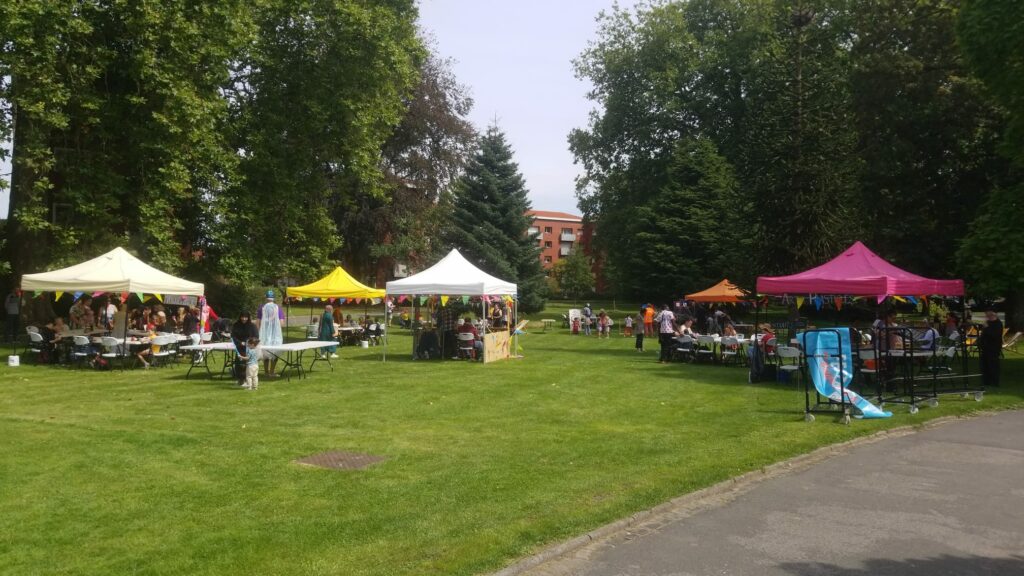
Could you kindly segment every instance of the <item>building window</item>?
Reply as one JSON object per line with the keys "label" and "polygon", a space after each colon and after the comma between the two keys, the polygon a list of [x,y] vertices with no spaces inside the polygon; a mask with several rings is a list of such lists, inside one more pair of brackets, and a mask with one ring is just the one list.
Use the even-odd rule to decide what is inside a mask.
{"label": "building window", "polygon": [[552,233],[552,227],[545,227],[544,230],[545,233],[548,234]]}
{"label": "building window", "polygon": [[544,258],[544,262],[547,263],[551,263],[552,261],[552,260],[551,256],[545,256]]}
{"label": "building window", "polygon": [[547,248],[551,248],[552,246],[552,242],[550,241],[545,241],[544,243],[544,247]]}
{"label": "building window", "polygon": [[562,233],[567,234],[571,234],[573,233],[573,229],[571,227],[569,228],[562,228]]}

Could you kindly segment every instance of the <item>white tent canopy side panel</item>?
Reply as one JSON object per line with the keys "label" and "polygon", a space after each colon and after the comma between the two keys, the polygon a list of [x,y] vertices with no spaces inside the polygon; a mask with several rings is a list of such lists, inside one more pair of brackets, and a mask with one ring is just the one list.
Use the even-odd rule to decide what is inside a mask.
{"label": "white tent canopy side panel", "polygon": [[76,292],[98,291],[167,294],[189,296],[202,296],[204,292],[204,285],[175,277],[146,264],[120,247],[96,258],[62,269],[42,273],[22,275],[21,290]]}
{"label": "white tent canopy side panel", "polygon": [[495,295],[517,296],[517,288],[516,284],[501,280],[482,271],[465,259],[458,250],[454,249],[434,265],[419,273],[403,279],[387,282],[385,291],[389,295],[463,295],[472,296]]}

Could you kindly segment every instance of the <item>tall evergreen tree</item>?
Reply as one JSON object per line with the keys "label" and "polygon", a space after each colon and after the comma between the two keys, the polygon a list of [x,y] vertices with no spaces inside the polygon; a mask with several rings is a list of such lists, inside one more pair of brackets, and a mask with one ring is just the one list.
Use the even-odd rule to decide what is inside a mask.
{"label": "tall evergreen tree", "polygon": [[513,158],[513,152],[502,131],[492,125],[480,139],[479,148],[455,188],[453,213],[448,235],[451,243],[483,270],[502,279],[513,280],[518,284],[520,310],[524,312],[538,311],[544,307],[547,287],[540,261],[540,251],[536,241],[527,235],[530,221],[526,213],[531,207],[523,179]]}

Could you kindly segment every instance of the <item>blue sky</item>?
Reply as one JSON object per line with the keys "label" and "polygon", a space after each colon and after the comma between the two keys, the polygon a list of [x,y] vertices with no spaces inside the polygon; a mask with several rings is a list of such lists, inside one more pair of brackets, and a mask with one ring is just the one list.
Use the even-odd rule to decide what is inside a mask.
{"label": "blue sky", "polygon": [[[572,128],[584,126],[592,104],[584,97],[590,85],[575,78],[571,62],[595,36],[597,14],[612,7],[612,0],[420,0],[421,26],[433,36],[439,56],[453,59],[453,69],[460,82],[467,86],[476,104],[469,118],[482,131],[495,119],[507,135],[530,192],[534,209],[577,212],[574,179],[578,172],[567,146],[567,135]],[[7,194],[5,190],[0,197],[0,217],[7,217]],[[0,168],[0,174],[9,174],[9,165],[5,162]],[[635,0],[620,0],[620,6],[632,6]]]}

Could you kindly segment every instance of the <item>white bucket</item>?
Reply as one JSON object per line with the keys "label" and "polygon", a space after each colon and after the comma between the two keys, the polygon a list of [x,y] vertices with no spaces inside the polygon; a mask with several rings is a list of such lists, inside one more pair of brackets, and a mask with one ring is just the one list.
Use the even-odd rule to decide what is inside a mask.
{"label": "white bucket", "polygon": [[360,343],[360,347],[363,348],[368,348],[369,346],[369,341],[365,340],[361,340]]}
{"label": "white bucket", "polygon": [[20,357],[16,355],[10,355],[8,358],[8,367],[16,367],[20,366]]}

